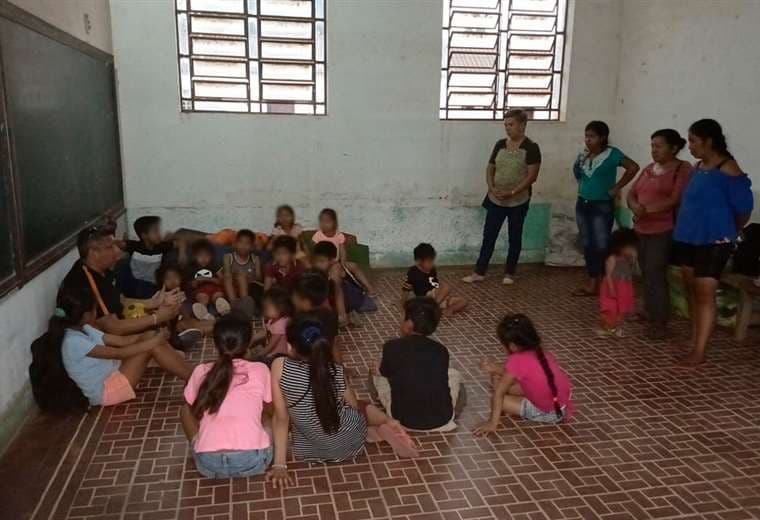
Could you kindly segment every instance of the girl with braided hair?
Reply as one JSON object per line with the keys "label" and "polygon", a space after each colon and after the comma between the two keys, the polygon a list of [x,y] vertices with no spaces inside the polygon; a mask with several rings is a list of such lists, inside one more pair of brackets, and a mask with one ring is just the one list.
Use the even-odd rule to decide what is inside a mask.
{"label": "girl with braided hair", "polygon": [[560,367],[551,353],[544,352],[539,334],[530,319],[522,314],[507,314],[497,327],[497,334],[502,344],[508,353],[508,358],[503,368],[497,364],[485,361],[480,366],[491,376],[493,384],[492,409],[490,419],[476,428],[474,434],[480,436],[487,436],[497,430],[502,412],[519,416],[528,420],[546,423],[557,423],[569,421],[573,413],[573,407],[571,399],[572,385],[568,376]]}

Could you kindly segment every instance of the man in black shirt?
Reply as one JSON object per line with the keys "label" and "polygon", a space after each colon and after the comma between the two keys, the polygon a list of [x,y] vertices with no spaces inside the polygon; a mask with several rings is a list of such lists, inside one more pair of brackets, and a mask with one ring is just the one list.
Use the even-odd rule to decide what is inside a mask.
{"label": "man in black shirt", "polygon": [[457,427],[453,420],[456,405],[461,389],[461,376],[458,371],[449,369],[449,352],[442,344],[428,337],[437,327],[440,317],[440,309],[434,299],[429,297],[416,297],[404,303],[405,317],[401,327],[402,338],[389,341],[384,345],[382,359],[374,375],[373,380],[379,399],[389,414],[407,428],[417,430],[449,431]]}
{"label": "man in black shirt", "polygon": [[[170,321],[178,315],[183,296],[178,290],[168,293],[160,292],[153,298],[146,300],[131,300],[123,297],[116,285],[112,270],[122,254],[114,239],[114,228],[110,226],[95,226],[83,230],[76,239],[80,256],[62,282],[62,286],[86,286],[94,291],[97,303],[97,317],[96,328],[105,332],[118,335],[130,335],[145,332]],[[141,303],[146,311],[156,311],[152,314],[134,319],[122,319],[124,307],[133,303]]]}

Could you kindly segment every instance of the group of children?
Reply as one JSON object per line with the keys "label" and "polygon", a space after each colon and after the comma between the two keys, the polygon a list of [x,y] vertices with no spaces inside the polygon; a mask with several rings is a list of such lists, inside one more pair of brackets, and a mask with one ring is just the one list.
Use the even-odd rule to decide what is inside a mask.
{"label": "group of children", "polygon": [[[290,481],[287,471],[288,431],[292,431],[294,456],[305,460],[338,461],[355,456],[367,442],[387,441],[400,457],[417,457],[417,448],[406,431],[451,431],[466,400],[460,373],[451,369],[448,349],[432,338],[441,318],[464,310],[468,303],[437,276],[434,246],[423,243],[414,248],[414,264],[407,272],[403,285],[401,337],[385,343],[381,357],[369,373],[371,393],[384,409],[358,399],[351,387],[351,373],[343,368],[338,329],[351,324],[351,311],[374,309],[374,287],[359,266],[347,260],[346,237],[338,229],[336,213],[328,208],[320,212],[320,227],[309,246],[290,206],[277,209],[277,224],[266,240],[247,230],[237,231],[231,248],[217,265],[218,250],[211,237],[202,237],[189,244],[179,235],[163,239],[158,217],[143,217],[134,224],[140,241],[118,243],[131,254],[131,274],[163,293],[183,292],[187,297],[184,311],[160,333],[128,340],[96,330],[93,298],[60,298],[53,321],[60,330],[53,341],[59,346],[67,373],[92,404],[109,405],[132,399],[142,372],[132,374],[118,362],[136,354],[151,355],[163,368],[187,381],[181,418],[198,470],[207,477],[249,476],[266,472],[275,486],[287,486]],[[507,315],[498,326],[498,335],[509,356],[505,366],[484,361],[482,368],[493,380],[493,402],[490,420],[474,430],[478,436],[495,431],[504,411],[534,421],[556,423],[569,420],[573,412],[570,381],[550,353],[543,352],[539,335],[527,316]],[[212,336],[219,359],[197,366],[189,373],[161,352],[166,340],[189,333]],[[254,334],[251,320],[253,312],[263,317],[263,327]],[[365,298],[358,309],[349,293],[358,289]],[[175,347],[188,348],[181,340]]]}

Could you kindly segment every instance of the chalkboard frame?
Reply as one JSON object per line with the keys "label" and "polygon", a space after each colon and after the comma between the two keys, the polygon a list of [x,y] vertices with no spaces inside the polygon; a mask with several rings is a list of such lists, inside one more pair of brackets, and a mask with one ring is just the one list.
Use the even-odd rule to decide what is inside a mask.
{"label": "chalkboard frame", "polygon": [[[16,177],[15,153],[12,123],[8,113],[3,62],[0,54],[0,182],[4,183],[7,196],[6,204],[10,226],[10,238],[13,255],[14,272],[4,279],[0,279],[0,297],[4,297],[8,292],[20,288],[68,253],[76,243],[76,237],[81,230],[87,227],[116,219],[125,213],[123,194],[121,201],[98,217],[85,222],[75,230],[63,237],[53,246],[31,258],[27,258],[24,249],[24,229],[20,203],[19,181]],[[0,17],[23,26],[55,41],[113,66],[113,56],[71,35],[12,4],[7,0],[0,0]],[[119,175],[122,176],[118,110],[115,115],[116,119],[116,138],[119,145],[116,150]],[[116,93],[116,81],[114,80],[113,98],[114,106],[118,108]]]}

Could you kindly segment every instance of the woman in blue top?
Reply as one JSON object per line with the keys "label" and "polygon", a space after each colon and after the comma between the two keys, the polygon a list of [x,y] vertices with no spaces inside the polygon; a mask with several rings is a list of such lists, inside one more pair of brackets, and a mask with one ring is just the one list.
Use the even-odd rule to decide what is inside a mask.
{"label": "woman in blue top", "polygon": [[714,328],[716,309],[715,295],[722,272],[732,252],[739,232],[748,223],[753,207],[753,198],[750,181],[729,152],[724,134],[719,123],[711,119],[701,119],[690,126],[688,139],[690,152],[699,162],[692,177],[683,194],[674,234],[674,262],[681,266],[683,278],[688,290],[692,325],[692,353],[678,363],[683,366],[694,367],[704,362],[706,347]]}
{"label": "woman in blue top", "polygon": [[[578,199],[576,207],[576,218],[583,246],[589,280],[586,286],[574,292],[573,296],[597,296],[599,289],[599,283],[604,274],[604,265],[614,220],[614,212],[615,200],[620,192],[635,176],[639,169],[638,164],[623,154],[619,149],[608,144],[609,128],[607,124],[601,121],[592,121],[585,127],[585,149],[578,155],[573,168],[574,175],[579,184]],[[625,172],[618,182],[617,178],[618,168],[624,168]]]}

